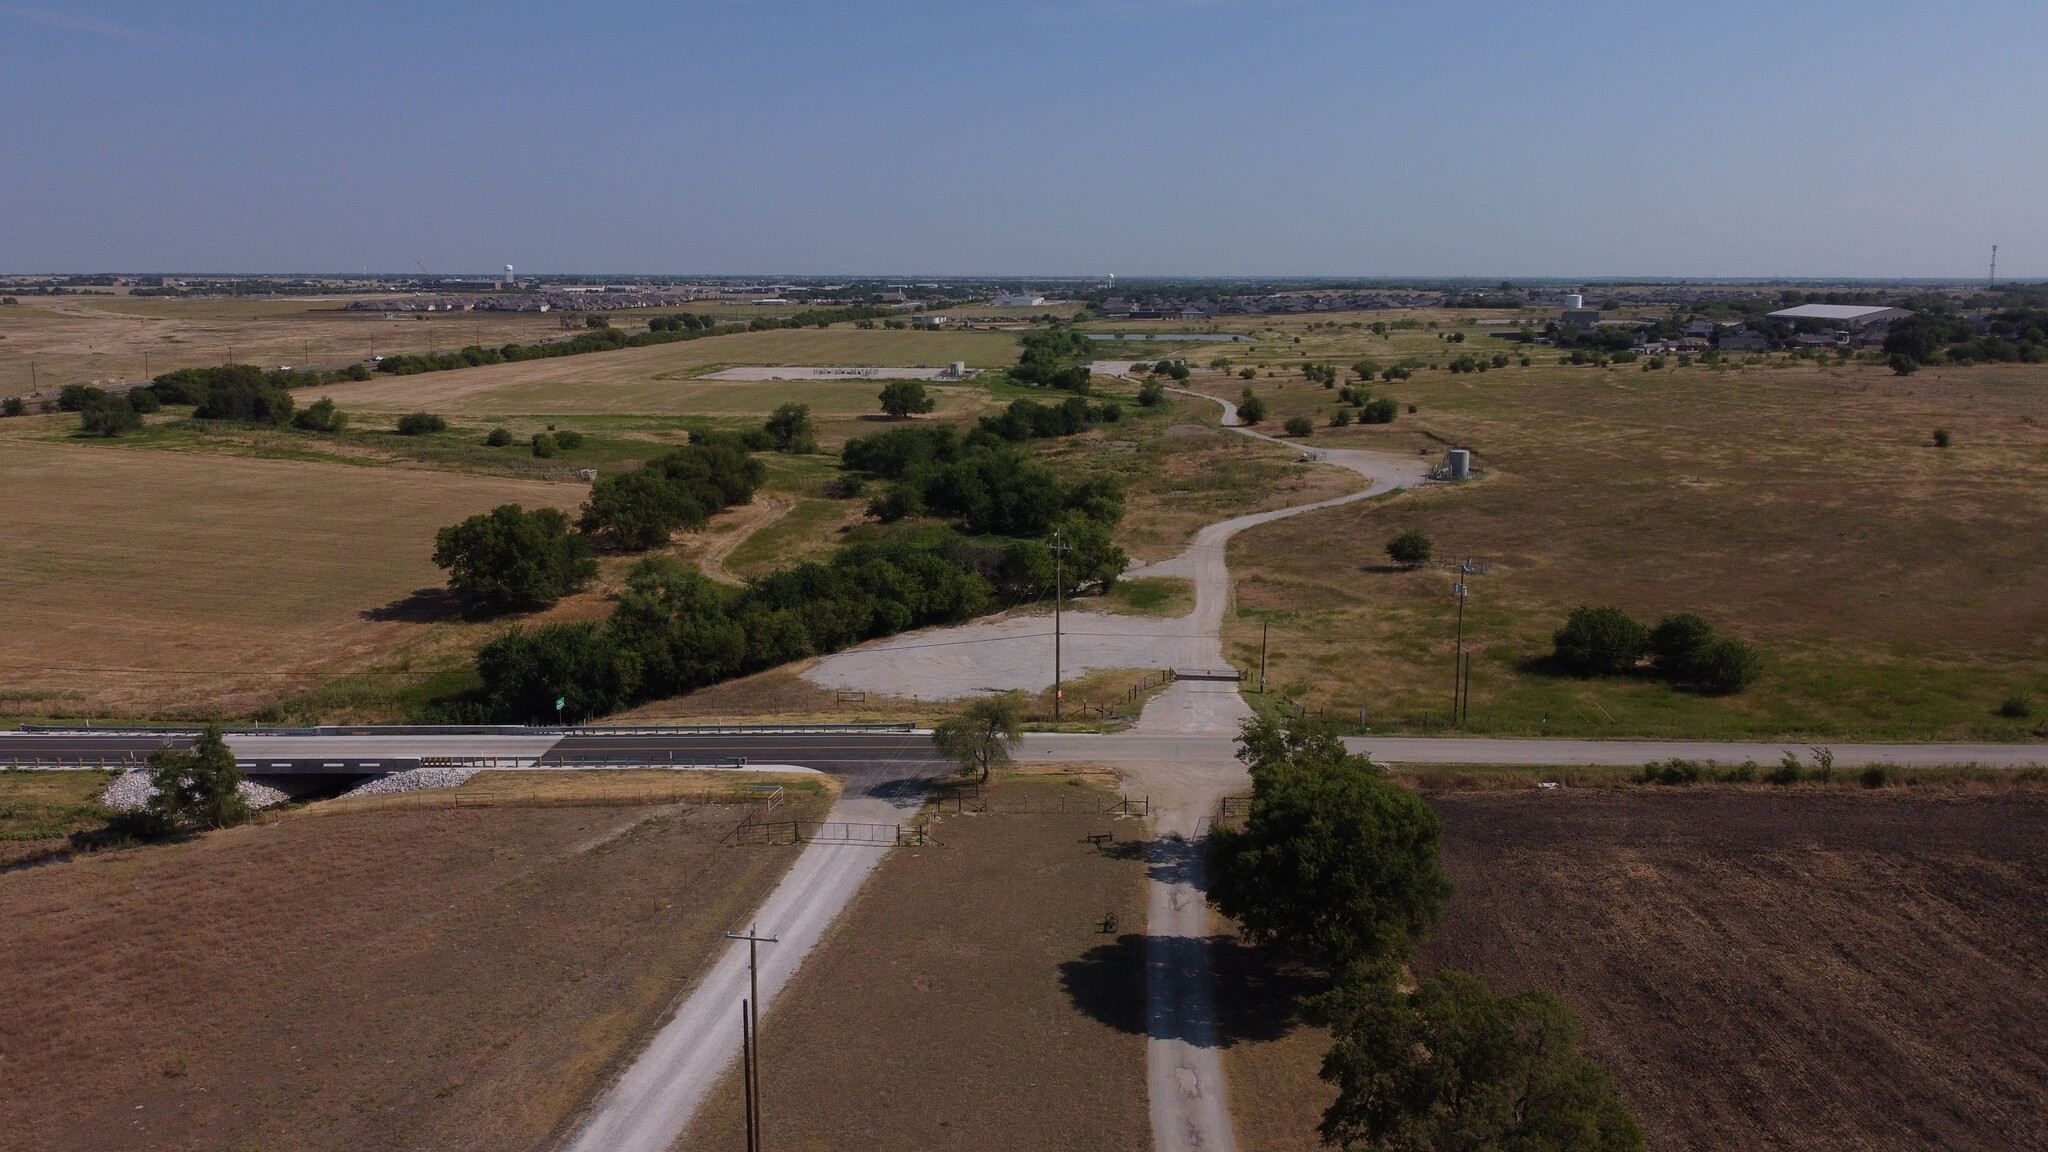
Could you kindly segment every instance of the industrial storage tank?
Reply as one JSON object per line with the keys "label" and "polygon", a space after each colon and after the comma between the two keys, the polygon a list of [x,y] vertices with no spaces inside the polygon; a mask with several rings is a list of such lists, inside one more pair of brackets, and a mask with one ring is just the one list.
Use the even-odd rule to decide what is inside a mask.
{"label": "industrial storage tank", "polygon": [[1447,454],[1447,462],[1450,478],[1454,480],[1463,480],[1469,478],[1471,454],[1468,449],[1451,449]]}
{"label": "industrial storage tank", "polygon": [[1583,295],[1574,293],[1565,295],[1565,307],[1570,310],[1577,310],[1584,308],[1584,299]]}

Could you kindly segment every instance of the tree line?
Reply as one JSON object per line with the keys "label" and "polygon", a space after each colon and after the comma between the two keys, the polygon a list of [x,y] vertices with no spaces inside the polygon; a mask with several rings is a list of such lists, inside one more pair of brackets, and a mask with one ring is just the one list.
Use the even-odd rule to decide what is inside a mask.
{"label": "tree line", "polygon": [[1455,892],[1438,867],[1444,824],[1419,796],[1388,781],[1367,757],[1349,754],[1329,729],[1302,718],[1282,725],[1260,718],[1244,724],[1238,754],[1250,767],[1253,785],[1248,817],[1243,828],[1219,827],[1208,840],[1209,900],[1272,958],[1318,974],[1323,990],[1301,1001],[1305,1018],[1330,1030],[1333,1040],[1320,1073],[1339,1093],[1323,1114],[1320,1131],[1325,1144],[1386,1152],[1447,1152],[1471,1149],[1542,1149],[1548,1152],[1640,1152],[1644,1139],[1602,1068],[1578,1051],[1579,1023],[1567,1007],[1540,989],[1499,996],[1477,975],[1446,969],[1420,981],[1407,980],[1404,968]]}

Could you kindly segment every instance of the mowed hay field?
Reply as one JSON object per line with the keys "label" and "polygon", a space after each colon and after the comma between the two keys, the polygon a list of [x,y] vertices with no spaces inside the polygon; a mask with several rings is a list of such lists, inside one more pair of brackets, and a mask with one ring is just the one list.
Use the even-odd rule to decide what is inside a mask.
{"label": "mowed hay field", "polygon": [[[432,616],[407,611],[408,597],[446,581],[431,561],[435,530],[505,502],[575,509],[585,486],[433,472],[11,442],[0,447],[0,593],[9,608],[5,642],[0,649],[0,687],[17,700],[60,700],[66,713],[144,715],[196,706],[236,709],[327,678],[313,670],[363,667],[430,628]],[[302,678],[229,674],[305,671]]]}
{"label": "mowed hay field", "polygon": [[[730,365],[912,367],[920,364],[937,367],[958,359],[980,369],[1014,364],[1018,348],[1015,334],[998,332],[923,332],[842,328],[798,329],[739,334],[617,351],[403,376],[380,375],[370,382],[341,385],[322,390],[345,410],[394,414],[423,409],[454,417],[511,417],[535,415],[683,415],[757,423],[782,402],[809,403],[827,441],[835,442],[862,431],[860,417],[879,418],[879,380],[817,381],[704,381],[693,377]],[[941,402],[934,416],[960,418],[981,410],[988,390],[972,385],[926,385]]]}
{"label": "mowed hay field", "polygon": [[[513,1150],[549,1148],[616,1066],[632,1056],[713,952],[795,857],[790,850],[717,847],[742,810],[719,805],[570,807],[553,805],[417,811],[398,804],[323,815],[318,808],[180,844],[115,852],[0,875],[0,995],[11,1009],[0,1017],[0,1146],[53,1152],[156,1148]],[[797,810],[814,817],[823,800],[798,797]]]}
{"label": "mowed hay field", "polygon": [[[1141,1151],[1152,1147],[1146,1099],[1142,948],[1133,946],[1144,919],[1143,825],[1099,814],[1118,798],[1101,787],[1069,785],[1059,778],[1028,777],[1001,781],[988,791],[989,814],[945,816],[933,829],[943,846],[894,850],[763,1019],[763,1122],[769,1146],[806,1152],[854,1149],[1092,1149]],[[706,1151],[742,1146],[741,1089],[735,1072],[711,1100],[678,1147]],[[1085,836],[1114,831],[1127,847],[1098,850]],[[1123,936],[1101,932],[1105,912],[1116,915]]]}
{"label": "mowed hay field", "polygon": [[32,381],[48,394],[63,384],[144,380],[175,368],[217,365],[229,359],[265,367],[333,363],[363,359],[371,355],[449,350],[476,343],[530,342],[562,335],[559,315],[510,313],[411,313],[387,320],[375,312],[345,310],[355,296],[318,300],[176,300],[124,297],[18,297],[21,303],[0,310],[0,396],[27,394]]}
{"label": "mowed hay field", "polygon": [[[1410,454],[1470,445],[1486,475],[1466,485],[1433,487],[1265,525],[1238,536],[1230,550],[1240,612],[1225,637],[1239,663],[1256,659],[1261,623],[1271,624],[1270,676],[1294,698],[1351,717],[1366,703],[1376,732],[1443,725],[1448,713],[1456,608],[1452,572],[1397,570],[1385,557],[1385,541],[1412,527],[1432,536],[1439,559],[1478,558],[1492,567],[1471,580],[1464,641],[1475,652],[1470,729],[1525,734],[2039,739],[2038,723],[1995,714],[2012,694],[2048,701],[2048,587],[2036,579],[2048,552],[2048,367],[1933,369],[1902,379],[1875,365],[1668,370],[1548,366],[1458,376],[1434,371],[1376,389],[1405,403],[1392,426],[1317,430],[1310,445],[1376,447]],[[1765,677],[1742,696],[1713,699],[1633,677],[1585,681],[1551,675],[1545,665],[1551,634],[1577,604],[1617,604],[1646,621],[1691,610],[1764,653]],[[1325,424],[1334,394],[1296,380],[1256,382],[1277,420],[1300,412]],[[1933,429],[1951,429],[1954,447],[1932,447]]]}
{"label": "mowed hay field", "polygon": [[[1537,986],[1562,998],[1585,1025],[1584,1049],[1610,1073],[1655,1150],[1711,1152],[1763,1149],[1887,1152],[1899,1148],[2048,1149],[2048,880],[2048,795],[2023,790],[1971,795],[1716,788],[1436,794],[1429,801],[1447,822],[1443,866],[1459,890],[1413,969],[1457,968],[1481,973],[1499,993]],[[1334,1091],[1315,1077],[1328,1035],[1299,1027],[1282,1040],[1238,1047],[1226,1054],[1239,1133],[1246,1152],[1312,1152],[1315,1124]]]}

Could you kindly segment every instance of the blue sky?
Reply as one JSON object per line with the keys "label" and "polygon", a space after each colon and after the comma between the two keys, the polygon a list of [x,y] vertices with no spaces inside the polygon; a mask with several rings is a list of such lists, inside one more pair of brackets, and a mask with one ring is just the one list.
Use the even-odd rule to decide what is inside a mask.
{"label": "blue sky", "polygon": [[2002,276],[2048,277],[2047,18],[2036,3],[1385,3],[1294,0],[684,0],[668,3],[63,3],[0,3],[0,272],[129,270],[482,272],[491,270],[823,274],[1534,276],[1977,276],[1997,242]]}

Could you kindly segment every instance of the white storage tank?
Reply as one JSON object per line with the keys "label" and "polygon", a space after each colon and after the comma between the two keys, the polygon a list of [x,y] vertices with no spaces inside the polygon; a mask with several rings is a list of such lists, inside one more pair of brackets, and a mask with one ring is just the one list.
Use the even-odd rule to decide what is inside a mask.
{"label": "white storage tank", "polygon": [[1573,293],[1565,295],[1565,308],[1572,310],[1582,309],[1584,306],[1584,298],[1582,294]]}
{"label": "white storage tank", "polygon": [[967,374],[967,364],[963,361],[957,360],[951,362],[949,368],[950,375],[955,378],[964,378]]}
{"label": "white storage tank", "polygon": [[1447,461],[1450,477],[1454,480],[1463,480],[1469,478],[1471,454],[1467,449],[1451,449],[1447,454]]}

